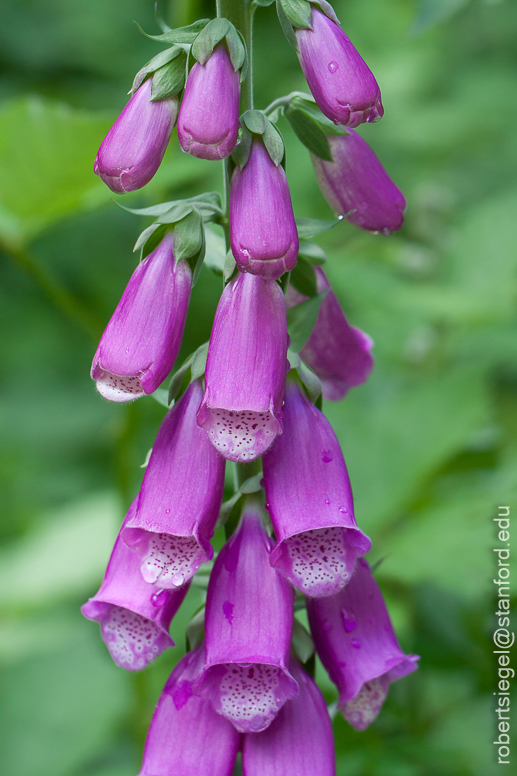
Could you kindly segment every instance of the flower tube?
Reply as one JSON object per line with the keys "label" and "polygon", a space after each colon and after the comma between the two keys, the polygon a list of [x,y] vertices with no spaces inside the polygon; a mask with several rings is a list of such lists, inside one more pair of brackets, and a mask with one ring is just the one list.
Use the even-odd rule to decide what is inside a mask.
{"label": "flower tube", "polygon": [[225,462],[209,441],[204,431],[196,425],[196,415],[202,395],[200,381],[195,381],[167,414],[158,433],[142,484],[136,511],[127,522],[122,533],[123,541],[138,554],[141,572],[144,580],[161,588],[172,589],[183,586],[195,573],[201,564],[213,557],[213,549],[210,543],[222,501]]}
{"label": "flower tube", "polygon": [[228,157],[237,143],[239,126],[240,72],[234,70],[225,44],[219,44],[205,63],[196,62],[190,71],[180,109],[177,128],[179,141],[182,149],[196,157],[211,160],[218,160]]}
{"label": "flower tube", "polygon": [[364,122],[372,122],[382,117],[384,111],[382,106],[380,89],[373,74],[338,24],[318,9],[313,7],[312,12],[312,29],[296,29],[295,33],[297,41],[299,61],[312,94],[322,112],[335,123],[351,127],[355,127]]}
{"label": "flower tube", "polygon": [[173,236],[168,232],[156,249],[139,264],[133,274],[112,317],[103,334],[93,360],[91,375],[96,381],[97,389],[105,399],[117,402],[129,401],[153,392],[168,375],[173,366],[180,348],[191,293],[192,273],[185,259],[176,266],[173,253]]}
{"label": "flower tube", "polygon": [[[102,636],[115,662],[120,666],[129,670],[140,670],[150,663],[166,648],[175,645],[169,634],[170,623],[184,599],[188,589],[188,584],[174,591],[160,590],[142,579],[137,556],[124,545],[119,532],[101,587],[96,595],[83,605],[81,610],[84,616],[100,623]],[[135,499],[123,523],[121,531],[135,513],[137,500]]]}
{"label": "flower tube", "polygon": [[193,695],[192,684],[204,665],[204,645],[202,644],[193,651],[188,653],[175,668],[166,684],[158,703],[151,722],[145,746],[142,766],[139,776],[231,776],[241,737],[229,722],[214,712],[210,703]]}
{"label": "flower tube", "polygon": [[216,559],[209,583],[205,617],[206,665],[194,686],[195,693],[211,701],[215,711],[225,717],[241,732],[256,732],[266,729],[285,702],[297,694],[297,684],[287,668],[293,625],[293,592],[286,580],[270,566],[269,559],[272,543],[263,526],[260,507],[249,500],[239,526]]}
{"label": "flower tube", "polygon": [[351,130],[349,135],[327,137],[333,159],[331,163],[311,154],[314,169],[322,192],[332,209],[339,215],[345,216],[349,222],[362,229],[387,235],[403,226],[406,201],[403,194],[393,182],[370,147],[357,132]]}
{"label": "flower tube", "polygon": [[287,179],[282,165],[275,166],[261,139],[253,139],[249,157],[242,170],[237,166],[232,174],[230,196],[230,237],[232,253],[240,270],[271,280],[279,278],[284,272],[289,271],[295,266],[298,252],[298,237]]}
{"label": "flower tube", "polygon": [[295,659],[291,659],[289,669],[299,687],[298,695],[284,704],[275,719],[264,732],[244,735],[242,750],[244,776],[282,776],[289,773],[298,776],[335,776],[335,759],[332,727],[324,698],[315,683]]}
{"label": "flower tube", "polygon": [[94,171],[114,193],[124,193],[142,188],[153,178],[159,167],[165,153],[178,112],[178,98],[174,97],[151,102],[152,77],[148,77],[133,95],[104,139],[97,154],[94,165]]}
{"label": "flower tube", "polygon": [[[323,397],[328,400],[337,401],[342,399],[352,387],[359,386],[368,379],[373,367],[373,359],[370,351],[373,345],[372,339],[365,333],[349,324],[333,291],[321,267],[315,267],[318,293],[330,288],[321,305],[316,322],[311,334],[299,355],[321,380]],[[293,307],[307,299],[290,284],[286,296],[287,308]]]}
{"label": "flower tube", "polygon": [[249,461],[261,455],[282,431],[280,420],[287,363],[287,326],[284,296],[278,284],[253,275],[239,273],[237,277],[226,286],[217,309],[209,345],[205,381],[206,386],[197,421],[207,432],[212,443],[225,458],[239,462]]}
{"label": "flower tube", "polygon": [[286,389],[283,419],[284,432],[262,459],[266,494],[277,543],[270,557],[271,565],[283,574],[306,595],[316,597],[334,595],[348,582],[354,569],[357,557],[369,551],[371,542],[359,529],[354,518],[352,491],[344,459],[337,439],[327,419],[308,399],[296,382],[289,380]]}
{"label": "flower tube", "polygon": [[372,575],[367,560],[360,558],[349,584],[336,595],[327,598],[307,601],[307,608],[311,630],[318,654],[331,679],[337,686],[339,693],[339,706],[345,718],[358,730],[364,730],[375,720],[387,695],[390,683],[416,670],[418,655],[405,655],[398,644],[381,591]]}

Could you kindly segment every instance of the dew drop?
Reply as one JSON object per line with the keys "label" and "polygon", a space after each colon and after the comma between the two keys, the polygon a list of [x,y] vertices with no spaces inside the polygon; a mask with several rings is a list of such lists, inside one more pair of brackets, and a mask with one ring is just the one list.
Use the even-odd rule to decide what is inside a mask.
{"label": "dew drop", "polygon": [[330,500],[331,499],[326,498],[325,501],[326,504],[329,505],[331,503]]}
{"label": "dew drop", "polygon": [[268,511],[270,510],[270,505],[267,501],[264,506],[265,510]]}
{"label": "dew drop", "polygon": [[251,666],[253,664],[251,663],[237,663],[237,665],[243,668],[247,668]]}
{"label": "dew drop", "polygon": [[342,608],[341,613],[344,628],[347,633],[349,633],[356,629],[356,620],[354,614],[350,611]]}
{"label": "dew drop", "polygon": [[347,508],[343,506],[340,506],[339,508],[339,512],[341,513],[345,513],[347,512]]}
{"label": "dew drop", "polygon": [[179,587],[183,585],[185,581],[185,576],[182,572],[177,572],[171,577],[171,581],[174,586]]}
{"label": "dew drop", "polygon": [[333,74],[338,70],[339,66],[337,62],[333,61],[331,61],[328,65],[328,69],[331,74]]}
{"label": "dew drop", "polygon": [[354,648],[358,649],[361,648],[361,644],[359,640],[357,639],[353,639],[351,640],[351,644]]}
{"label": "dew drop", "polygon": [[170,509],[166,509],[165,512],[166,514],[170,514]]}
{"label": "dew drop", "polygon": [[333,458],[332,452],[329,450],[323,450],[321,456],[324,463],[327,463],[332,462]]}
{"label": "dew drop", "polygon": [[167,601],[168,595],[168,590],[164,589],[158,589],[151,597],[151,602],[153,606],[159,607],[163,605]]}

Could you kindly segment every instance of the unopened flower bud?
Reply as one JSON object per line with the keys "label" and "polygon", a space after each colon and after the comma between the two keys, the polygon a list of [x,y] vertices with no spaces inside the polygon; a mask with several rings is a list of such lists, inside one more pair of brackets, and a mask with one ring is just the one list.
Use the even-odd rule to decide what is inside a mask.
{"label": "unopened flower bud", "polygon": [[153,392],[167,376],[174,365],[181,343],[189,303],[192,281],[191,269],[185,259],[176,265],[173,253],[173,238],[171,233],[167,233],[156,249],[139,264],[133,274],[116,309],[103,334],[93,360],[91,375],[96,381],[98,390],[104,398],[117,402],[125,402]]}
{"label": "unopened flower bud", "polygon": [[328,136],[333,161],[329,162],[311,154],[316,176],[323,194],[331,207],[338,215],[345,216],[349,222],[363,229],[374,232],[381,232],[386,235],[401,228],[403,224],[406,205],[405,197],[388,175],[373,151],[357,132],[350,130],[350,134],[342,136]]}
{"label": "unopened flower bud", "polygon": [[218,160],[229,156],[237,142],[239,125],[240,73],[233,68],[226,46],[220,43],[204,64],[196,62],[190,71],[180,109],[177,127],[178,139],[183,151],[202,159]]}
{"label": "unopened flower bud", "polygon": [[253,139],[249,157],[242,170],[237,166],[232,176],[230,198],[230,230],[231,248],[239,269],[272,280],[295,267],[298,251],[298,237],[287,179],[282,165],[275,166],[261,139]]}
{"label": "unopened flower bud", "polygon": [[95,160],[94,172],[99,175],[109,188],[116,193],[124,193],[142,188],[151,180],[157,171],[165,153],[178,112],[178,100],[177,96],[151,102],[152,77],[148,77],[132,96],[101,144]]}
{"label": "unopened flower bud", "polygon": [[301,66],[310,89],[316,102],[324,114],[337,124],[354,127],[363,122],[372,122],[383,116],[383,109],[379,87],[371,71],[354,47],[340,26],[318,9],[313,6],[312,15],[312,29],[296,29],[295,33],[299,49],[298,55]]}

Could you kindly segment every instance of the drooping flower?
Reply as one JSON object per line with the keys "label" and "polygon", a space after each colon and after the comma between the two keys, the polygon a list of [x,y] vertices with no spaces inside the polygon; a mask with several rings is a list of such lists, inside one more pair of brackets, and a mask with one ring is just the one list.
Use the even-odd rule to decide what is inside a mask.
{"label": "drooping flower", "polygon": [[[373,367],[373,359],[370,351],[374,343],[366,333],[349,324],[333,291],[321,267],[315,267],[318,293],[330,288],[320,307],[317,319],[311,334],[300,352],[300,357],[315,373],[321,380],[323,397],[328,400],[341,401],[351,388],[360,385],[367,380]],[[286,294],[286,302],[288,309],[308,299],[290,285]]]}
{"label": "drooping flower", "polygon": [[398,644],[381,591],[372,575],[367,561],[362,557],[358,561],[352,578],[345,588],[336,595],[326,598],[307,601],[307,609],[313,638],[319,657],[339,691],[339,706],[345,718],[358,730],[365,730],[378,715],[392,682],[416,670],[418,655],[405,655]]}
{"label": "drooping flower", "polygon": [[351,486],[341,448],[330,424],[324,416],[309,400],[296,382],[288,379],[283,410],[284,431],[263,458],[263,466],[266,496],[277,542],[270,559],[271,565],[280,571],[306,595],[316,597],[334,595],[349,581],[358,557],[369,551],[371,543],[367,536],[360,531],[355,521]]}
{"label": "drooping flower", "polygon": [[240,72],[234,70],[225,44],[219,44],[205,63],[196,62],[190,71],[180,109],[177,123],[178,139],[183,150],[199,158],[217,160],[228,157],[237,143],[239,126]]}
{"label": "drooping flower", "polygon": [[380,89],[373,74],[339,25],[320,10],[312,7],[312,29],[296,29],[295,33],[299,49],[298,54],[299,61],[312,94],[322,112],[335,123],[354,128],[363,122],[372,122],[382,117],[384,111],[382,106]]}
{"label": "drooping flower", "polygon": [[168,375],[176,359],[181,343],[191,292],[192,274],[186,259],[176,265],[173,253],[173,237],[171,233],[167,233],[156,249],[137,266],[101,339],[93,360],[91,375],[96,381],[98,390],[104,398],[117,402],[125,402],[153,392]]}
{"label": "drooping flower", "polygon": [[351,130],[349,135],[327,137],[333,158],[332,163],[310,154],[320,187],[328,203],[337,214],[346,216],[349,222],[365,230],[387,234],[400,229],[403,224],[406,201],[403,194],[393,182],[370,147],[357,132]]}
{"label": "drooping flower", "polygon": [[195,381],[167,414],[158,433],[142,484],[136,511],[127,522],[122,533],[123,541],[138,554],[142,576],[146,581],[161,588],[170,589],[184,585],[195,573],[201,564],[213,557],[213,549],[210,543],[222,501],[225,462],[196,423],[196,415],[202,396],[200,381]]}
{"label": "drooping flower", "polygon": [[142,768],[138,776],[231,776],[241,737],[234,727],[226,719],[215,713],[209,702],[194,695],[191,684],[204,666],[204,645],[200,644],[194,651],[187,653],[175,668],[165,686],[153,716],[145,745]]}
{"label": "drooping flower", "polygon": [[290,672],[299,685],[299,693],[295,698],[286,702],[271,725],[263,732],[244,735],[242,744],[243,770],[245,776],[282,776],[289,773],[298,776],[335,776],[335,765],[334,744],[331,723],[323,696],[315,683],[297,661],[292,658],[289,665]]}
{"label": "drooping flower", "polygon": [[135,92],[102,142],[95,160],[94,171],[113,192],[124,193],[142,188],[153,178],[159,167],[165,153],[178,112],[178,100],[176,96],[161,100],[151,102],[152,77],[149,77]]}
{"label": "drooping flower", "polygon": [[297,684],[287,669],[293,625],[293,592],[287,581],[270,566],[269,559],[272,543],[263,526],[259,506],[249,502],[245,509],[239,526],[217,557],[209,582],[205,621],[206,665],[200,677],[194,684],[194,691],[202,697],[210,700],[215,710],[226,718],[241,732],[256,732],[266,729],[285,702],[297,694]]}
{"label": "drooping flower", "polygon": [[229,460],[242,462],[251,460],[261,455],[281,432],[280,413],[285,385],[287,344],[287,327],[284,297],[278,284],[253,275],[240,273],[226,287],[220,299],[214,322],[209,346],[205,380],[205,392],[198,416],[198,424],[206,430],[212,443]]}
{"label": "drooping flower", "polygon": [[[115,662],[120,666],[129,670],[139,670],[150,664],[164,649],[175,645],[169,634],[170,623],[183,601],[188,589],[188,584],[174,591],[160,590],[142,579],[138,559],[124,544],[119,533],[109,561],[105,576],[99,591],[83,605],[81,610],[84,616],[100,623],[102,636]],[[121,531],[135,513],[137,500],[135,499],[123,523]]]}
{"label": "drooping flower", "polygon": [[242,170],[237,166],[232,174],[230,197],[230,232],[231,248],[239,269],[270,280],[276,279],[295,266],[298,252],[298,237],[287,179],[282,165],[275,166],[261,139],[255,138],[252,142],[249,158]]}

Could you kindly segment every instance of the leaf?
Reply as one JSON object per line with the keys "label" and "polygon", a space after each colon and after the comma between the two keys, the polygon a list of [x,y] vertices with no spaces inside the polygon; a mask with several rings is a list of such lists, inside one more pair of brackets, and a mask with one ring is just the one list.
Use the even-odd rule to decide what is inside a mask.
{"label": "leaf", "polygon": [[295,133],[300,141],[314,154],[320,158],[332,162],[333,159],[327,137],[320,125],[310,114],[302,110],[289,107],[285,112],[285,116],[289,121]]}
{"label": "leaf", "polygon": [[271,5],[276,1],[274,0],[252,0],[252,4],[253,4],[258,7],[267,7]]}
{"label": "leaf", "polygon": [[265,130],[263,136],[263,140],[270,157],[277,167],[283,160],[285,153],[284,143],[281,135],[271,121],[267,118]]}
{"label": "leaf", "polygon": [[323,265],[327,259],[325,251],[317,244],[301,240],[299,244],[299,256],[301,256],[314,265]]}
{"label": "leaf", "polygon": [[206,367],[209,343],[207,341],[196,350],[193,356],[191,367],[191,380],[194,381],[204,375]]}
{"label": "leaf", "polygon": [[0,110],[0,237],[9,244],[20,245],[33,237],[48,225],[74,212],[87,209],[89,205],[88,198],[98,192],[105,202],[112,195],[92,170],[96,152],[111,123],[110,118],[77,110],[35,97],[29,97],[7,103]]}
{"label": "leaf", "polygon": [[329,290],[325,289],[326,290],[316,295],[307,301],[287,310],[287,314],[288,332],[291,340],[290,349],[297,353],[301,350],[308,339],[313,329],[317,319],[320,306]]}
{"label": "leaf", "polygon": [[300,362],[296,368],[300,379],[312,403],[316,404],[321,411],[321,408],[319,400],[322,393],[322,385],[319,378],[301,359]]}
{"label": "leaf", "polygon": [[293,48],[298,52],[298,46],[296,37],[294,33],[292,25],[285,13],[283,9],[281,0],[276,0],[277,12],[280,24],[285,35],[288,41]]}
{"label": "leaf", "polygon": [[252,139],[252,135],[246,127],[243,127],[240,140],[236,147],[232,150],[231,157],[235,164],[242,169],[247,163],[250,154]]}
{"label": "leaf", "polygon": [[134,79],[130,93],[131,94],[135,93],[149,74],[153,73],[181,55],[186,56],[184,49],[178,46],[174,46],[161,52],[148,62],[144,67],[139,70]]}
{"label": "leaf", "polygon": [[221,228],[216,231],[214,227],[208,226],[205,228],[206,250],[204,262],[206,267],[210,269],[219,275],[224,276],[227,253],[226,248],[226,243]]}
{"label": "leaf", "polygon": [[[232,24],[229,31],[226,36],[226,41],[232,65],[235,71],[239,70],[245,66],[247,58],[246,46],[242,34],[236,30]],[[243,75],[246,76],[246,71]],[[241,76],[241,82],[243,79]]]}
{"label": "leaf", "polygon": [[250,494],[258,492],[262,489],[261,482],[263,478],[263,472],[261,471],[245,480],[240,486],[239,490],[241,494]]}
{"label": "leaf", "polygon": [[312,22],[312,9],[310,3],[305,0],[280,0],[283,12],[287,18],[295,28],[306,29],[312,29],[311,20]]}
{"label": "leaf", "polygon": [[298,656],[302,663],[306,663],[314,653],[314,644],[310,634],[298,619],[294,616],[293,621],[293,646]]}
{"label": "leaf", "polygon": [[182,51],[182,56],[178,56],[174,60],[155,71],[152,81],[151,96],[151,101],[158,101],[172,97],[177,94],[182,90],[185,83],[187,57],[186,52]]}
{"label": "leaf", "polygon": [[309,297],[314,297],[317,293],[317,281],[315,272],[311,264],[299,255],[295,266],[290,275],[290,282],[302,295]]}
{"label": "leaf", "polygon": [[336,124],[323,114],[311,94],[295,93],[289,103],[289,107],[295,110],[301,110],[304,114],[308,114],[321,128],[325,135],[346,135],[351,133],[346,127]]}
{"label": "leaf", "polygon": [[233,25],[225,18],[218,17],[210,21],[199,34],[195,40],[191,50],[192,56],[202,64],[205,64],[212,54],[215,47],[228,33]]}
{"label": "leaf", "polygon": [[310,218],[295,218],[298,232],[299,239],[310,238],[318,234],[331,229],[339,223],[341,219],[331,221],[329,220],[322,220]]}
{"label": "leaf", "polygon": [[249,110],[242,114],[241,119],[242,124],[246,126],[249,131],[256,134],[264,134],[266,127],[266,118],[263,111],[255,110]]}
{"label": "leaf", "polygon": [[190,25],[179,28],[173,29],[157,36],[147,34],[140,26],[139,24],[135,22],[140,32],[146,37],[156,41],[174,44],[192,44],[203,29],[209,22],[210,19],[201,19]]}

